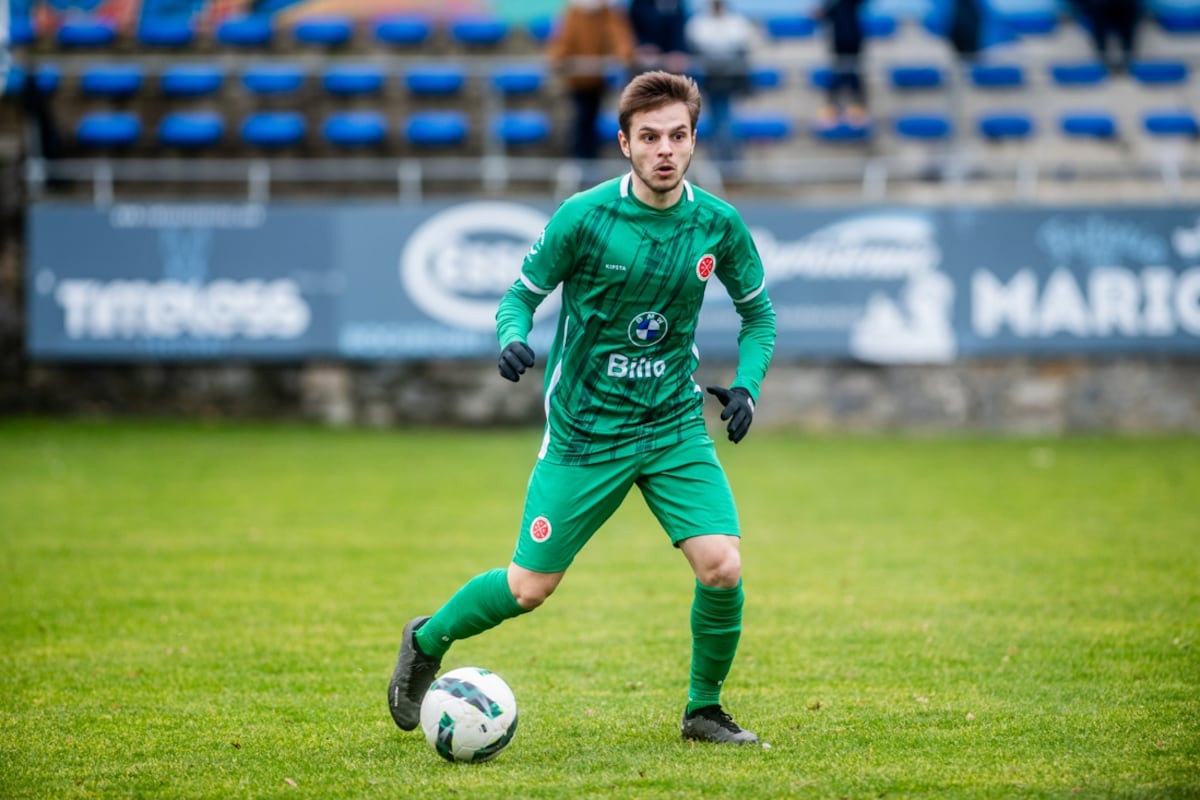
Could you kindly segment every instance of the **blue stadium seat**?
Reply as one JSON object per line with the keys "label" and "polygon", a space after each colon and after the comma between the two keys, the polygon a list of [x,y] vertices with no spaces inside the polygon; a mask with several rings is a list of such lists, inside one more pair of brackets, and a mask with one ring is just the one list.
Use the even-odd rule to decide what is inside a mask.
{"label": "blue stadium seat", "polygon": [[242,122],[239,134],[242,141],[246,144],[265,148],[277,148],[297,145],[302,143],[307,133],[307,126],[303,115],[295,111],[258,111],[247,115]]}
{"label": "blue stadium seat", "polygon": [[541,64],[532,63],[530,64],[515,64],[501,65],[493,69],[491,76],[493,86],[504,95],[515,96],[535,94],[543,88],[547,77],[545,68]]}
{"label": "blue stadium seat", "polygon": [[813,124],[812,129],[813,135],[820,140],[832,144],[862,142],[870,139],[874,131],[870,124],[860,125],[851,125],[840,120],[837,124],[829,125]]}
{"label": "blue stadium seat", "polygon": [[733,134],[738,140],[756,142],[780,141],[790,137],[794,131],[793,123],[788,116],[782,113],[770,111],[753,111],[745,110],[735,112],[732,121]]}
{"label": "blue stadium seat", "polygon": [[481,16],[465,16],[451,20],[448,29],[451,40],[459,44],[470,47],[495,46],[503,43],[509,33],[509,24],[500,18]]}
{"label": "blue stadium seat", "polygon": [[556,28],[556,23],[554,18],[549,15],[540,15],[531,19],[527,24],[527,31],[532,39],[539,44],[546,44],[552,36]]}
{"label": "blue stadium seat", "polygon": [[1014,140],[1027,138],[1034,133],[1034,125],[1031,116],[1023,111],[989,111],[978,115],[978,131],[986,139],[991,141]]}
{"label": "blue stadium seat", "polygon": [[1053,82],[1061,86],[1077,86],[1096,85],[1104,82],[1107,78],[1107,69],[1103,63],[1096,61],[1088,61],[1077,63],[1058,63],[1050,65],[1050,74]]}
{"label": "blue stadium seat", "polygon": [[942,86],[944,78],[942,68],[935,65],[896,65],[889,69],[889,82],[894,89],[905,90],[933,89]]}
{"label": "blue stadium seat", "polygon": [[884,39],[892,37],[896,32],[898,27],[896,19],[891,16],[869,13],[862,15],[860,21],[864,37],[871,39]]}
{"label": "blue stadium seat", "polygon": [[613,64],[606,67],[605,72],[605,78],[608,88],[618,93],[626,84],[630,78],[630,74],[624,66],[617,64]]}
{"label": "blue stadium seat", "polygon": [[598,117],[596,123],[596,130],[598,138],[605,143],[615,141],[619,130],[619,121],[617,113],[612,111],[604,111]]}
{"label": "blue stadium seat", "polygon": [[409,116],[404,125],[403,132],[406,140],[413,145],[427,147],[458,145],[465,141],[469,128],[467,115],[460,111],[447,110],[416,112]]}
{"label": "blue stadium seat", "polygon": [[1047,8],[1027,8],[1000,11],[996,15],[998,23],[1010,32],[1019,36],[1048,36],[1056,32],[1058,24],[1058,15],[1056,10]]}
{"label": "blue stadium seat", "polygon": [[1143,125],[1146,132],[1152,136],[1161,137],[1170,137],[1183,136],[1195,138],[1200,136],[1200,126],[1195,115],[1188,109],[1174,109],[1172,110],[1153,110],[1145,112],[1143,116]]}
{"label": "blue stadium seat", "polygon": [[421,45],[427,42],[431,35],[433,27],[431,20],[426,16],[414,14],[395,14],[382,17],[376,21],[373,27],[373,35],[376,41],[382,44],[409,47]]}
{"label": "blue stadium seat", "polygon": [[[43,63],[38,65],[34,75],[34,85],[39,92],[44,95],[50,95],[57,91],[61,83],[61,70],[57,65],[50,63]],[[21,94],[24,90],[27,77],[27,72],[24,68],[14,65],[6,76],[2,94],[9,95]]]}
{"label": "blue stadium seat", "polygon": [[325,117],[322,128],[322,137],[327,143],[342,147],[364,147],[377,146],[384,143],[387,135],[387,122],[383,113],[375,110],[350,110],[334,112]]}
{"label": "blue stadium seat", "polygon": [[895,134],[901,138],[927,141],[948,139],[953,130],[953,125],[947,115],[937,112],[913,112],[898,113],[893,120]]}
{"label": "blue stadium seat", "polygon": [[1189,71],[1187,62],[1172,60],[1146,61],[1138,61],[1131,63],[1129,70],[1130,75],[1137,81],[1145,85],[1177,85],[1187,83]]}
{"label": "blue stadium seat", "polygon": [[161,92],[168,97],[196,97],[214,95],[220,90],[224,83],[226,75],[224,67],[216,62],[168,64],[164,67],[159,80]]}
{"label": "blue stadium seat", "polygon": [[194,41],[195,33],[190,18],[181,16],[154,16],[142,18],[137,30],[137,42],[146,47],[169,48],[179,48],[188,46]]}
{"label": "blue stadium seat", "polygon": [[338,96],[372,95],[381,93],[384,87],[385,77],[383,67],[370,61],[360,63],[342,63],[334,64],[326,68],[321,78],[323,87],[328,94]]}
{"label": "blue stadium seat", "polygon": [[465,71],[461,66],[450,63],[434,63],[421,66],[412,67],[405,73],[404,80],[409,91],[414,94],[424,96],[454,95],[462,90],[466,79]]}
{"label": "blue stadium seat", "polygon": [[825,66],[819,66],[811,69],[808,74],[808,81],[810,86],[815,89],[824,90],[828,88],[831,84],[833,76],[833,72],[832,68]]}
{"label": "blue stadium seat", "polygon": [[773,16],[766,19],[765,24],[766,33],[770,38],[779,40],[786,39],[794,39],[811,37],[816,31],[817,24],[811,17],[798,15],[792,16]]}
{"label": "blue stadium seat", "polygon": [[1101,139],[1107,140],[1115,138],[1117,134],[1117,123],[1114,115],[1105,110],[1089,110],[1087,111],[1065,111],[1060,117],[1060,127],[1063,133],[1070,137]]}
{"label": "blue stadium seat", "polygon": [[145,69],[138,63],[96,63],[85,67],[80,76],[80,90],[84,95],[114,98],[127,98],[139,92],[143,85]]}
{"label": "blue stadium seat", "polygon": [[37,37],[37,32],[31,20],[26,16],[14,16],[10,21],[9,38],[10,44],[14,47],[22,47],[33,43]]}
{"label": "blue stadium seat", "polygon": [[785,82],[785,75],[783,70],[769,66],[760,65],[752,67],[750,75],[750,85],[757,90],[773,90],[782,87]]}
{"label": "blue stadium seat", "polygon": [[183,110],[167,112],[160,120],[157,131],[158,142],[164,146],[188,149],[196,149],[213,146],[220,143],[224,135],[225,129],[224,120],[218,112],[210,110]]}
{"label": "blue stadium seat", "polygon": [[304,67],[297,63],[280,61],[269,61],[248,65],[244,70],[241,77],[243,86],[252,94],[263,95],[276,95],[292,93],[300,89],[306,77]]}
{"label": "blue stadium seat", "polygon": [[263,48],[272,43],[274,32],[271,18],[261,15],[243,15],[224,18],[218,25],[215,34],[216,41],[220,44],[229,47],[242,49]]}
{"label": "blue stadium seat", "polygon": [[546,113],[539,110],[509,110],[500,114],[493,120],[492,131],[497,140],[506,145],[524,145],[545,142],[549,137],[551,129],[550,119]]}
{"label": "blue stadium seat", "polygon": [[1152,13],[1162,30],[1167,33],[1175,35],[1193,35],[1200,34],[1200,6],[1181,6],[1155,9]]}
{"label": "blue stadium seat", "polygon": [[969,73],[972,84],[977,88],[986,89],[992,89],[1015,88],[1023,86],[1025,82],[1024,68],[1017,64],[973,64]]}
{"label": "blue stadium seat", "polygon": [[328,47],[342,46],[350,42],[354,32],[354,24],[351,17],[338,14],[316,15],[302,19],[296,22],[292,29],[293,38],[297,44]]}
{"label": "blue stadium seat", "polygon": [[76,139],[82,146],[102,148],[120,148],[129,146],[137,142],[141,135],[142,127],[140,119],[136,113],[127,111],[95,111],[84,114],[79,120],[76,127]]}
{"label": "blue stadium seat", "polygon": [[115,22],[109,19],[87,16],[67,17],[57,32],[57,43],[64,48],[108,48],[116,42],[117,27]]}

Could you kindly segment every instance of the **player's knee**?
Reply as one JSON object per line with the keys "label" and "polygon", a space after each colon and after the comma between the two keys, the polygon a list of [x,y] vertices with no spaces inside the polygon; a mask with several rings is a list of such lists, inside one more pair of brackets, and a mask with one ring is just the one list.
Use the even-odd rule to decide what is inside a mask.
{"label": "player's knee", "polygon": [[731,547],[716,553],[702,564],[698,565],[697,578],[703,585],[714,588],[731,588],[736,587],[741,578],[741,563],[739,550]]}
{"label": "player's knee", "polygon": [[509,577],[509,587],[517,603],[525,610],[532,610],[543,604],[556,588],[561,578],[561,573],[553,574],[534,573],[524,570],[510,570]]}

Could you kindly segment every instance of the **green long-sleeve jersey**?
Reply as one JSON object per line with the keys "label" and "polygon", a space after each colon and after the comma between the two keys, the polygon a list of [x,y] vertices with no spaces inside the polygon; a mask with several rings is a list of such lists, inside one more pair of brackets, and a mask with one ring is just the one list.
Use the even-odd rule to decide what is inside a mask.
{"label": "green long-sleeve jersey", "polygon": [[714,276],[724,285],[741,319],[737,373],[732,385],[743,387],[756,399],[775,344],[775,315],[766,291],[761,261],[747,227],[733,206],[685,181],[680,203],[661,211],[638,201],[631,190],[632,175],[626,174],[564,200],[526,256],[519,277],[502,298],[496,316],[500,346],[527,339],[537,306],[561,283],[562,305],[545,375],[546,432],[540,457],[556,463],[585,465],[666,446],[703,431],[703,395],[692,376],[700,361],[694,337],[708,279]]}

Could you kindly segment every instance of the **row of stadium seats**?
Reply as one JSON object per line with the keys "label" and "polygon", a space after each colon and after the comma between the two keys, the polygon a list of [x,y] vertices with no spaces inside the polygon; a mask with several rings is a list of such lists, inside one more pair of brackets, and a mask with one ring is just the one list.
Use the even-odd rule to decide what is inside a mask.
{"label": "row of stadium seats", "polygon": [[[10,38],[15,47],[49,43],[65,49],[111,48],[127,40],[133,45],[149,48],[186,48],[208,43],[231,48],[263,48],[282,42],[296,46],[345,47],[365,38],[370,45],[420,47],[440,36],[450,43],[471,48],[510,44],[542,46],[553,32],[554,18],[541,16],[519,26],[494,17],[464,16],[441,23],[419,14],[392,14],[362,24],[349,15],[329,14],[305,17],[289,25],[285,31],[268,15],[240,15],[220,20],[211,32],[201,31],[189,16],[145,16],[128,35],[111,19],[83,14],[66,17],[57,29],[38,31],[29,18],[15,17],[10,24]],[[1000,7],[993,10],[999,24],[1012,36],[1052,34],[1066,19],[1058,7],[1051,4],[1029,4],[1009,9]],[[821,23],[811,15],[787,14],[768,16],[760,21],[764,34],[774,40],[808,38],[816,35]],[[1175,34],[1200,34],[1200,7],[1160,4],[1152,7],[1150,15],[1163,30]],[[864,34],[871,39],[893,36],[903,19],[869,10],[863,14]],[[921,22],[931,33],[946,35],[946,15],[937,10],[925,14]]]}
{"label": "row of stadium seats", "polygon": [[[11,43],[17,48],[40,44],[70,50],[110,49],[124,43],[145,48],[193,48],[207,43],[232,48],[266,48],[286,37],[289,43],[302,46],[337,47],[349,45],[362,34],[359,24],[350,16],[334,15],[312,16],[299,20],[283,32],[271,17],[264,15],[233,16],[220,20],[210,34],[203,34],[187,16],[142,18],[131,35],[126,35],[113,19],[87,15],[67,16],[55,30],[38,31],[30,19],[14,18],[11,22]],[[387,46],[418,47],[428,44],[438,34],[450,42],[467,47],[496,46],[520,36],[527,38],[525,43],[544,44],[553,26],[550,18],[540,18],[516,31],[508,22],[488,17],[464,17],[452,20],[442,27],[429,18],[417,15],[392,15],[379,18],[368,24],[371,43]]]}
{"label": "row of stadium seats", "polygon": [[[80,94],[101,97],[129,97],[146,90],[152,78],[161,94],[168,97],[194,97],[218,94],[235,75],[243,90],[253,95],[283,95],[298,92],[312,77],[328,95],[338,97],[381,94],[396,79],[410,94],[424,96],[458,94],[466,88],[478,68],[485,72],[490,88],[510,97],[542,92],[550,77],[542,62],[505,63],[476,67],[453,61],[414,64],[394,70],[379,62],[334,61],[315,68],[296,61],[270,60],[233,68],[220,61],[184,61],[168,63],[155,71],[136,61],[112,61],[86,64],[78,70],[76,87]],[[888,87],[904,91],[940,89],[950,84],[951,68],[941,63],[907,63],[883,66]],[[976,63],[967,68],[964,75],[971,86],[980,89],[1019,89],[1030,85],[1034,68],[1021,63]],[[1179,59],[1136,60],[1129,68],[1129,77],[1146,87],[1183,86],[1192,78],[1189,63]],[[1044,65],[1044,77],[1058,87],[1100,86],[1112,76],[1107,66],[1097,61],[1061,61]],[[750,81],[760,93],[788,87],[791,69],[763,65],[755,68]],[[35,87],[44,94],[54,94],[63,83],[64,68],[53,61],[42,61],[35,70]],[[804,68],[799,77],[815,89],[827,88],[834,72],[826,65]],[[9,73],[4,93],[21,92],[27,74],[19,67]],[[626,79],[621,69],[613,69],[611,79],[615,87]]]}
{"label": "row of stadium seats", "polygon": [[[224,115],[212,110],[169,111],[159,118],[153,143],[167,147],[191,150],[218,146],[227,139],[227,127]],[[241,119],[235,138],[244,145],[271,150],[306,145],[310,131],[307,115],[297,110],[254,111]],[[339,147],[378,147],[388,144],[390,139],[388,115],[376,110],[349,110],[329,113],[320,122],[320,138],[324,144]],[[463,145],[471,132],[471,121],[466,113],[458,110],[430,110],[410,114],[398,127],[400,139],[413,147],[457,147]],[[82,146],[114,151],[144,142],[144,125],[140,115],[132,111],[92,111],[81,116],[75,130],[76,141]],[[551,135],[551,119],[546,113],[532,110],[503,112],[494,117],[490,132],[496,141],[508,147],[543,142]]]}
{"label": "row of stadium seats", "polygon": [[[319,68],[314,76],[304,63],[274,60],[250,64],[235,70],[219,61],[178,61],[165,64],[160,70],[152,71],[141,63],[130,61],[111,61],[84,65],[78,72],[75,87],[80,94],[97,97],[127,98],[147,90],[152,80],[163,97],[196,97],[216,95],[226,88],[235,73],[242,89],[250,94],[263,96],[291,94],[302,90],[311,77],[315,77],[323,90],[332,96],[370,95],[383,93],[393,76],[385,65],[366,62],[333,62]],[[431,62],[404,67],[398,79],[407,91],[419,96],[456,95],[467,87],[472,72],[464,64],[449,62]],[[491,88],[510,96],[530,94],[544,89],[548,75],[541,63],[499,64],[487,70]],[[64,68],[52,61],[42,61],[35,70],[35,87],[44,94],[54,94],[63,84]],[[21,91],[27,74],[19,68],[10,72],[6,86],[7,94]]]}
{"label": "row of stadium seats", "polygon": [[[158,120],[154,143],[171,148],[194,149],[219,146],[227,139],[225,116],[213,110],[169,111]],[[391,143],[389,116],[378,110],[350,110],[327,113],[318,121],[321,143],[336,147],[382,147]],[[307,116],[297,110],[255,111],[242,118],[236,138],[243,145],[268,149],[305,146],[311,128]],[[472,131],[472,120],[465,112],[457,110],[433,110],[410,113],[398,127],[400,141],[415,147],[458,147],[465,143]],[[142,117],[133,111],[92,111],[81,116],[75,128],[75,138],[81,147],[117,150],[143,142]],[[507,147],[546,143],[554,134],[554,120],[542,110],[516,110],[492,115],[488,132],[494,142]],[[734,117],[734,136],[749,143],[780,142],[801,135],[802,126],[786,113],[742,112]],[[974,119],[975,133],[986,141],[1026,139],[1036,135],[1038,124],[1033,114],[1024,110],[998,109],[978,114]],[[890,121],[890,133],[898,138],[925,141],[947,141],[957,134],[952,115],[935,111],[915,111],[898,114]],[[1057,119],[1058,132],[1067,137],[1114,140],[1124,132],[1116,115],[1103,110],[1085,109],[1061,112]],[[1189,110],[1165,109],[1145,112],[1140,119],[1145,135],[1154,137],[1200,137],[1198,118]],[[808,128],[813,136],[826,142],[867,140],[876,132],[871,125],[822,127],[813,125]],[[615,140],[617,123],[615,115],[605,114],[598,123],[598,132],[607,141]],[[703,140],[712,134],[706,118],[698,131]]]}

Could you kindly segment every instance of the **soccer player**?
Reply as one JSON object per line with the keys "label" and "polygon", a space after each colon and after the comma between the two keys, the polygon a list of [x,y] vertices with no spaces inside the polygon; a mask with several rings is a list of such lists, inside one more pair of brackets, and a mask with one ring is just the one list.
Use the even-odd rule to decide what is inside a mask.
{"label": "soccer player", "polygon": [[722,405],[729,439],[737,444],[747,434],[774,344],[776,318],[766,291],[762,264],[747,227],[733,207],[684,179],[695,147],[701,96],[692,78],[656,71],[639,74],[620,95],[618,141],[632,171],[568,198],[554,214],[524,260],[519,278],[502,298],[496,315],[502,376],[515,382],[536,360],[526,341],[537,305],[561,284],[562,306],[545,376],[546,431],[528,486],[522,522],[511,564],[474,576],[435,613],[408,621],[387,696],[396,725],[408,731],[418,726],[420,702],[452,642],[478,634],[541,605],[557,587],[575,556],[636,485],[671,541],[686,557],[696,577],[691,615],[692,650],[688,699],[680,727],[684,739],[739,744],[758,742],[755,734],[740,727],[720,705],[720,694],[740,638],[743,603],[739,522],[732,492],[702,418],[703,394],[691,376],[700,361],[693,338],[707,283],[714,276],[726,288],[741,319],[736,375],[730,387],[707,387]]}

